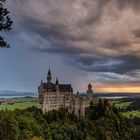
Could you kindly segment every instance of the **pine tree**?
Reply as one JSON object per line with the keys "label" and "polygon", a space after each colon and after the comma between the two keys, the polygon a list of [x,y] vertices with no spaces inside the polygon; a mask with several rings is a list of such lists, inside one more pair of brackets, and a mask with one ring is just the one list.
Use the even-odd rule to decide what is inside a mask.
{"label": "pine tree", "polygon": [[[0,31],[3,31],[1,32],[6,31],[7,31],[11,30],[11,26],[13,22],[11,20],[9,16],[9,12],[4,6],[6,0],[0,0]],[[7,45],[7,43],[1,35],[0,38],[0,47],[3,48],[9,48],[10,47],[8,43]]]}

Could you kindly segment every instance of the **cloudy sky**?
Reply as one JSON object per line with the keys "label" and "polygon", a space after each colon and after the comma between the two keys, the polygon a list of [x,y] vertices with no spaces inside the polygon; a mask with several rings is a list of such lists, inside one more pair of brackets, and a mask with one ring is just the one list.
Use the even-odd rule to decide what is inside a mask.
{"label": "cloudy sky", "polygon": [[14,23],[13,28],[10,32],[3,34],[11,46],[11,49],[0,49],[0,62],[1,66],[0,79],[0,89],[16,90],[21,91],[36,91],[41,79],[46,80],[47,72],[50,66],[54,80],[58,75],[60,82],[71,83],[75,90],[86,90],[86,87],[89,82],[94,85],[95,91],[102,92],[117,92],[121,91],[130,92],[140,92],[140,15],[140,0],[8,0],[6,5],[11,13],[11,17]]}

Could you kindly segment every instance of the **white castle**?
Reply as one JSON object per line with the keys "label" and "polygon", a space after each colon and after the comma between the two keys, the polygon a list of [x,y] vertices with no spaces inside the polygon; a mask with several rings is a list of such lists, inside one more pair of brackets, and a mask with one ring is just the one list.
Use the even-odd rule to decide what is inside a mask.
{"label": "white castle", "polygon": [[45,82],[45,83],[41,81],[41,83],[39,87],[38,88],[38,106],[43,112],[44,113],[53,110],[58,110],[58,109],[63,107],[68,109],[69,112],[74,114],[75,116],[80,117],[85,117],[86,113],[86,108],[89,107],[90,103],[91,102],[93,98],[93,94],[92,85],[90,84],[89,83],[88,88],[86,96],[81,97],[78,91],[77,94],[73,94],[73,89],[71,85],[72,84],[59,84],[58,78],[57,78],[55,83],[52,83],[52,79],[51,72],[50,70],[48,71],[47,82]]}

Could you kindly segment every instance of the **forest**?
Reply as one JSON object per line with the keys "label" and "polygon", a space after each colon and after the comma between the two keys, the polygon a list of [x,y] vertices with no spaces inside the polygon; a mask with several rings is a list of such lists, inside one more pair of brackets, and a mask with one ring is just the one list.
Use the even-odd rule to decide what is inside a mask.
{"label": "forest", "polygon": [[86,112],[86,118],[80,118],[80,119],[76,117],[71,114],[69,114],[67,109],[61,108],[58,111],[54,110],[43,114],[41,110],[35,107],[31,107],[23,110],[15,109],[14,111],[6,110],[0,110],[0,139],[3,140],[140,140],[139,132],[140,133],[140,124],[135,124],[133,120],[125,117],[120,113],[119,113],[118,109],[107,100],[103,100],[99,99],[99,100],[96,104],[93,102],[90,103],[90,106]]}

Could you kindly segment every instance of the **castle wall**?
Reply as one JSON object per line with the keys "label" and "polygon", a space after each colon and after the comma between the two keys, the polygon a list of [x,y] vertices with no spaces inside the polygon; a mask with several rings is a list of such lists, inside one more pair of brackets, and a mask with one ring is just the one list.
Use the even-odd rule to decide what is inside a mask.
{"label": "castle wall", "polygon": [[56,110],[62,107],[69,108],[71,108],[72,97],[72,93],[70,92],[59,92],[53,93],[49,92],[41,93],[42,92],[38,93],[44,96],[42,98],[44,99],[40,99],[41,101],[41,105],[40,102],[38,106],[44,111],[42,112],[47,112],[51,110]]}

